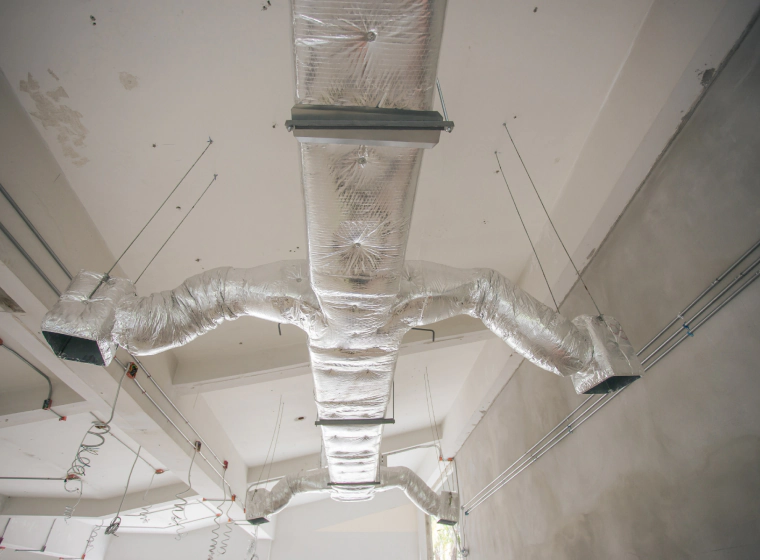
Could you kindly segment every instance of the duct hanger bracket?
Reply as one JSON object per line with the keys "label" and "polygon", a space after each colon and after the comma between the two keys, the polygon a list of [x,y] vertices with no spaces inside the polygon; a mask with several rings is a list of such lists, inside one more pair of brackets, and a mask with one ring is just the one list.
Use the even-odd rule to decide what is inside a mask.
{"label": "duct hanger bracket", "polygon": [[395,418],[381,418],[377,419],[365,418],[360,418],[358,419],[320,419],[314,422],[316,426],[339,426],[362,425],[372,425],[391,424],[395,424]]}
{"label": "duct hanger bracket", "polygon": [[338,482],[328,482],[327,486],[334,487],[338,487],[336,488],[345,487],[352,488],[372,486],[377,486],[381,485],[381,481],[370,481],[368,482],[349,482],[344,483]]}
{"label": "duct hanger bracket", "polygon": [[305,143],[317,143],[422,148],[433,148],[438,142],[442,131],[451,132],[454,126],[454,122],[445,120],[437,111],[421,111],[366,107],[351,107],[308,105],[295,105],[291,111],[292,119],[285,122],[287,130],[292,131],[298,140]]}

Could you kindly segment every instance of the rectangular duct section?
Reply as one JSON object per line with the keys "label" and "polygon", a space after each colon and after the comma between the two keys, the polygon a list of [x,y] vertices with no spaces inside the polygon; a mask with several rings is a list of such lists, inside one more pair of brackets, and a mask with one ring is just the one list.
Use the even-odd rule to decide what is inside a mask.
{"label": "rectangular duct section", "polygon": [[[328,326],[320,337],[311,337],[310,347],[318,411],[321,420],[384,418],[389,400],[400,334],[382,332],[399,291],[409,230],[423,147],[308,142],[300,144],[309,246],[309,260],[312,285]],[[446,0],[358,0],[349,3],[331,0],[292,0],[297,106],[327,106],[430,111],[432,107],[446,4]],[[382,424],[321,425],[331,482],[352,485],[333,488],[347,500],[368,498],[377,479]],[[366,492],[362,491],[361,483],[367,483]]]}

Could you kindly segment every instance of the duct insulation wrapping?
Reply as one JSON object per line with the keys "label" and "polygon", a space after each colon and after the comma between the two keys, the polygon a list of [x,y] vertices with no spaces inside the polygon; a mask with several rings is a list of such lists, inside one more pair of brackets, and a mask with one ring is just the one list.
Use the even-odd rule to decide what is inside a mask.
{"label": "duct insulation wrapping", "polygon": [[[312,285],[327,327],[323,335],[309,338],[318,414],[321,419],[380,419],[386,414],[401,333],[380,333],[397,298],[422,154],[422,149],[321,144],[300,144]],[[349,3],[332,0],[292,0],[297,104],[431,110],[446,6],[445,0],[359,0]],[[332,482],[353,484],[377,481],[381,425],[322,426],[325,451]],[[337,492],[346,500],[366,499],[372,495],[373,486],[341,487]]]}
{"label": "duct insulation wrapping", "polygon": [[[642,365],[635,351],[620,324],[615,318],[608,316],[598,317],[580,316],[572,321],[579,329],[588,333],[592,341],[594,358],[590,364],[573,375],[572,380],[577,394],[584,394],[592,392],[608,392],[616,390],[638,378],[644,373]],[[610,386],[604,387],[613,382]]]}
{"label": "duct insulation wrapping", "polygon": [[589,335],[572,322],[528,294],[496,271],[488,269],[461,269],[420,261],[410,261],[406,265],[398,303],[393,311],[393,322],[405,322],[410,328],[430,324],[458,315],[466,314],[482,320],[487,327],[530,361],[544,369],[566,377],[586,368],[592,360],[593,349]]}
{"label": "duct insulation wrapping", "polygon": [[[246,517],[249,521],[258,523],[263,522],[286,507],[296,494],[312,492],[328,492],[341,499],[340,487],[330,482],[330,474],[328,469],[324,468],[287,476],[279,480],[271,490],[260,488],[249,490],[246,501]],[[373,487],[377,492],[396,488],[401,489],[414,504],[425,513],[446,521],[454,523],[459,520],[459,498],[457,494],[443,491],[438,495],[412,471],[405,467],[380,467],[379,479]]]}
{"label": "duct insulation wrapping", "polygon": [[120,346],[137,355],[149,355],[184,345],[212,329],[225,320],[232,320],[242,316],[252,316],[277,322],[295,324],[309,332],[319,333],[322,320],[310,285],[307,262],[299,260],[278,262],[246,269],[227,267],[213,269],[187,279],[179,287],[143,297],[128,297],[121,302],[116,314],[113,336]]}
{"label": "duct insulation wrapping", "polygon": [[293,17],[296,90],[296,104],[392,108],[415,110],[431,110],[446,7],[446,0],[356,0],[349,2],[338,0],[292,0]]}
{"label": "duct insulation wrapping", "polygon": [[45,315],[41,327],[43,335],[57,356],[65,359],[98,365],[109,365],[115,355],[116,345],[112,338],[117,306],[126,297],[135,295],[134,285],[129,280],[109,277],[105,274],[86,271],[80,271],[72,280],[70,284],[50,311]]}

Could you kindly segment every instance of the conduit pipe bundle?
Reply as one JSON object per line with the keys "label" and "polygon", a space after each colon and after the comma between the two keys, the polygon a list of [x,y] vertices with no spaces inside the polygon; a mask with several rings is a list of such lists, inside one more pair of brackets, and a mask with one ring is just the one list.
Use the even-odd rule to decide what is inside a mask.
{"label": "conduit pipe bundle", "polygon": [[[388,470],[379,468],[379,449],[400,343],[407,330],[461,314],[475,317],[534,364],[563,376],[571,376],[578,392],[593,391],[617,379],[622,385],[640,376],[641,367],[619,324],[612,317],[580,317],[571,322],[531,297],[494,270],[460,270],[428,262],[405,262],[405,253],[423,150],[392,129],[379,135],[380,141],[358,141],[355,131],[337,139],[320,133],[318,139],[299,137],[308,237],[308,261],[287,261],[248,269],[218,268],[190,278],[173,290],[138,298],[131,282],[82,271],[43,322],[43,333],[60,357],[102,364],[110,362],[117,344],[135,355],[153,354],[183,345],[227,320],[248,316],[300,326],[308,336],[317,407],[329,474],[320,474],[319,489],[329,488],[335,500],[368,500],[380,486],[392,484]],[[397,111],[394,118],[420,121],[431,117],[446,0],[357,0],[349,4],[325,0],[292,0],[297,106],[339,114],[342,107],[358,114]],[[261,510],[275,512],[293,488],[311,488],[311,479],[291,479],[283,498]],[[253,490],[248,501],[255,504],[263,490]],[[423,489],[417,481],[403,487]],[[407,494],[420,505],[417,492]]]}

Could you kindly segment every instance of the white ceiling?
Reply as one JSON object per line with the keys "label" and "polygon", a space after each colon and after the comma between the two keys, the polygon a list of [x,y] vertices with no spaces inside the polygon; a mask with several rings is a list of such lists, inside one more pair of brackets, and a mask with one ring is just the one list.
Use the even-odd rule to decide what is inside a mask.
{"label": "white ceiling", "polygon": [[[56,418],[23,425],[0,428],[0,455],[3,464],[2,476],[13,477],[64,477],[69,468],[82,441],[94,418],[89,414],[80,414],[69,417],[66,422],[59,422]],[[131,466],[135,459],[135,454],[124,446],[125,443],[137,451],[137,444],[118,430],[113,431],[124,444],[109,435],[97,455],[84,455],[92,461],[84,479],[83,499],[101,499],[121,495],[124,491]],[[72,498],[72,502],[76,500],[76,495],[65,492],[62,481],[12,481],[0,480],[0,495],[23,497],[41,497]],[[147,490],[154,472],[144,460],[137,461],[129,486],[131,492],[138,492]],[[156,476],[151,486],[155,488],[177,483],[181,480],[171,472]],[[141,451],[141,455],[156,468],[163,468],[147,451]],[[86,442],[96,441],[90,436]]]}

